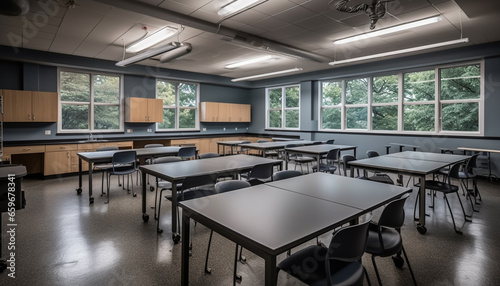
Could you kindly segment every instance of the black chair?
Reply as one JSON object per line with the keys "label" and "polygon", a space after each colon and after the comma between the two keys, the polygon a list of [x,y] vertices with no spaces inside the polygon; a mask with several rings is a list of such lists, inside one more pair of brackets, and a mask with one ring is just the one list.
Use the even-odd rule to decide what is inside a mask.
{"label": "black chair", "polygon": [[[266,151],[260,151],[260,156],[262,156],[262,152],[265,152],[265,156],[264,157],[278,158],[279,156],[279,152],[275,150],[270,150]],[[264,143],[269,142],[269,140],[263,139],[259,139],[258,141],[257,139],[257,143]]]}
{"label": "black chair", "polygon": [[181,147],[178,152],[178,155],[176,155],[184,160],[189,160],[192,158],[196,158],[196,147],[194,146],[188,146],[184,147]]}
{"label": "black chair", "polygon": [[[105,195],[104,194],[104,181],[106,170],[109,170],[107,169],[112,168],[112,164],[110,163],[98,163],[93,165],[93,169],[96,170],[102,170],[101,191],[101,196]],[[114,151],[119,150],[119,147],[113,146],[107,146],[103,147],[100,147],[95,150],[97,151]],[[118,179],[118,183],[120,187],[121,185],[119,181],[119,176]],[[107,175],[106,178],[107,180]]]}
{"label": "black chair", "polygon": [[[344,176],[348,176],[347,171],[354,172],[354,168],[350,165],[350,162],[355,161],[357,160],[355,156],[348,154],[342,156],[342,167],[344,174]],[[357,173],[357,177],[360,177],[359,173],[359,169],[356,169]]]}
{"label": "black chair", "polygon": [[127,151],[122,151],[114,153],[112,159],[112,167],[106,170],[107,174],[107,199],[106,204],[109,203],[110,178],[112,175],[123,176],[127,175],[127,191],[130,185],[128,180],[132,180],[132,188],[133,196],[136,197],[136,195],[133,189],[133,176],[130,176],[137,171],[137,160],[136,151],[132,150]]}
{"label": "black chair", "polygon": [[[303,164],[306,164],[308,174],[309,172],[309,164],[315,161],[315,158],[308,156],[300,156],[296,154],[291,154],[288,156],[288,160],[294,162],[295,164],[294,170],[296,170],[297,165],[300,165],[301,171],[303,174]],[[301,147],[305,145],[301,144],[289,144],[285,147],[288,148]]]}
{"label": "black chair", "polygon": [[[372,261],[379,285],[382,285],[379,272],[375,261],[375,257],[387,257],[391,256],[396,267],[402,268],[404,264],[405,259],[415,285],[417,284],[403,244],[403,240],[401,234],[401,227],[404,225],[405,215],[404,205],[410,194],[405,194],[400,198],[392,201],[385,206],[377,222],[370,222],[367,243],[366,252],[372,255]],[[404,261],[401,255],[401,250],[404,255]]]}
{"label": "black chair", "polygon": [[318,166],[313,166],[313,171],[326,172],[334,174],[338,167],[334,164],[339,164],[339,153],[340,151],[337,147],[336,149],[332,149],[327,153],[326,158],[326,163],[320,163],[319,168],[318,170]]}
{"label": "black chair", "polygon": [[[472,209],[476,212],[479,211],[473,206],[479,204],[477,200],[482,201],[482,199],[477,186],[477,176],[474,171],[477,166],[477,157],[481,154],[477,153],[472,156],[467,162],[465,166],[464,170],[459,172],[458,176],[461,182],[462,189],[465,193],[470,201]],[[469,180],[472,180],[472,189],[469,188]],[[474,203],[473,201],[474,198]]]}
{"label": "black chair", "polygon": [[363,285],[364,275],[371,286],[369,278],[364,267],[361,263],[361,258],[366,248],[369,220],[365,222],[357,225],[343,227],[334,232],[328,248],[322,245],[313,245],[299,251],[289,256],[279,263],[277,267],[278,272],[282,270],[304,283],[308,285]]}
{"label": "black chair", "polygon": [[[374,171],[374,175],[372,176],[368,176],[368,172],[364,171],[364,177],[365,177],[369,180],[375,181],[388,184],[394,184],[394,182],[390,177],[388,174],[377,171]],[[370,150],[366,152],[368,158],[378,157],[379,153],[378,152],[373,150]],[[403,183],[398,181],[402,186]]]}
{"label": "black chair", "polygon": [[333,145],[335,140],[334,139],[330,139],[326,141],[326,144],[330,144]]}
{"label": "black chair", "polygon": [[275,172],[273,175],[273,181],[276,181],[294,177],[302,175],[302,173],[296,170],[283,170],[281,171]]}
{"label": "black chair", "polygon": [[[160,232],[162,231],[159,228],[159,216],[161,208],[161,200],[163,192],[163,191],[168,190],[172,188],[172,184],[170,182],[166,181],[156,178],[156,182],[155,203],[155,218],[157,221],[157,231]],[[172,156],[168,157],[164,157],[158,158],[155,160],[155,164],[160,164],[178,162],[182,161],[183,160],[179,157],[175,157]],[[176,186],[180,188],[181,188],[182,184],[180,184]],[[160,194],[158,197],[158,190],[160,190]]]}
{"label": "black chair", "polygon": [[[249,182],[240,180],[225,180],[227,181],[222,181],[215,184],[215,192],[217,194],[249,187],[252,185]],[[234,263],[233,278],[233,286],[237,280],[238,281],[241,282],[242,278],[241,276],[237,274],[237,270],[238,252],[239,246],[240,245],[236,244],[235,257]],[[209,253],[210,251],[213,234],[213,230],[211,230],[208,244],[205,265],[205,273],[211,274],[211,270],[208,266]],[[245,259],[241,256],[242,247],[240,250],[240,256],[239,260],[244,263]]]}
{"label": "black chair", "polygon": [[220,154],[211,152],[206,153],[200,154],[198,155],[199,159],[204,159],[211,158],[220,157]]}
{"label": "black chair", "polygon": [[[249,148],[245,148],[239,147],[238,151],[237,149],[237,154],[248,154],[249,150]],[[239,144],[247,144],[251,143],[251,141],[243,141]]]}
{"label": "black chair", "polygon": [[272,181],[273,170],[274,168],[274,163],[266,163],[264,164],[260,164],[253,166],[246,179],[252,186],[264,183],[268,181]]}
{"label": "black chair", "polygon": [[[461,163],[457,163],[452,166],[446,178],[445,182],[440,181],[436,180],[425,180],[425,189],[433,191],[432,193],[431,191],[432,205],[428,206],[433,209],[434,205],[434,201],[435,197],[434,192],[439,192],[443,193],[444,198],[450,212],[450,213],[454,227],[456,233],[462,234],[461,230],[457,229],[455,221],[451,207],[448,200],[447,195],[452,193],[456,193],[459,202],[462,210],[465,221],[471,221],[470,216],[466,214],[462,202],[458,193],[460,187],[452,184],[451,183],[451,178],[459,179],[459,170],[461,166]],[[415,202],[414,217],[416,221],[417,219],[415,213],[416,213],[417,203],[420,198],[420,192],[418,192],[417,197]],[[416,186],[420,186],[420,184],[416,184]],[[419,215],[425,215],[424,213]]]}
{"label": "black chair", "polygon": [[[150,143],[152,144],[148,144],[144,145],[144,148],[153,148],[164,147],[164,145],[160,143]],[[150,158],[152,159],[147,159],[145,160],[145,164],[154,164],[155,159]],[[147,184],[149,184],[150,183],[149,178],[150,177],[148,174],[147,179]],[[150,189],[152,192],[154,189],[154,187],[151,186]]]}

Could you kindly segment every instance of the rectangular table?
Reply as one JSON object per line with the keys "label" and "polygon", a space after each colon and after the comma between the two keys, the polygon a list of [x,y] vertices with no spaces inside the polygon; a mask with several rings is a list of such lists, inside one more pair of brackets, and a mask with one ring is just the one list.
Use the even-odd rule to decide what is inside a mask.
{"label": "rectangular table", "polygon": [[[83,152],[77,153],[79,160],[79,186],[77,190],[77,194],[82,194],[82,160],[89,163],[88,177],[89,199],[89,203],[93,204],[94,200],[93,195],[93,189],[92,185],[93,175],[93,164],[98,163],[110,163],[112,160],[113,154],[125,150],[113,150],[109,151],[99,151]],[[179,150],[182,147],[174,146],[167,146],[165,147],[144,148],[132,149],[126,149],[129,150],[135,150],[137,154],[137,159],[150,159],[163,156],[173,156],[177,155]]]}
{"label": "rectangular table", "polygon": [[296,140],[291,140],[289,141],[265,142],[261,143],[252,143],[242,144],[238,145],[245,148],[257,150],[261,152],[263,157],[265,157],[266,151],[284,149],[287,145],[292,144],[312,145],[314,143],[318,141]]}
{"label": "rectangular table", "polygon": [[[297,154],[302,154],[315,156],[317,160],[317,167],[319,171],[321,157],[327,154],[330,150],[339,148],[338,149],[341,151],[349,150],[353,150],[354,156],[356,156],[356,152],[357,146],[344,145],[326,144],[322,144],[318,145],[311,145],[303,146],[299,147],[285,148],[285,169],[288,169],[288,153]],[[341,168],[340,163],[340,159],[339,162],[339,173]]]}
{"label": "rectangular table", "polygon": [[[225,174],[230,173],[236,174],[248,171],[254,166],[259,164],[274,163],[282,168],[282,160],[271,159],[247,155],[233,155],[231,156],[218,157],[199,160],[185,161],[179,162],[141,166],[143,184],[142,189],[142,212],[144,221],[148,221],[149,216],[146,212],[146,202],[147,194],[145,181],[148,174],[169,182],[172,184],[172,214],[171,218],[172,230],[172,238],[176,244],[180,239],[178,231],[177,220],[177,213],[176,209],[178,204],[177,197],[177,184],[181,183],[186,177],[193,176],[216,173],[221,173]],[[160,234],[162,231],[158,226],[157,230]]]}
{"label": "rectangular table", "polygon": [[[351,166],[362,169],[384,171],[395,173],[399,175],[406,175],[416,177],[419,179],[420,190],[419,190],[421,199],[419,201],[419,222],[417,225],[417,230],[422,234],[426,234],[425,221],[425,209],[426,205],[425,194],[425,178],[427,174],[430,174],[444,167],[467,160],[470,156],[436,153],[421,152],[407,151],[409,152],[404,152],[363,159],[349,162]],[[353,176],[355,172],[351,172],[351,176]],[[423,153],[417,155],[412,153]]]}
{"label": "rectangular table", "polygon": [[[265,262],[265,285],[277,285],[276,257],[280,254],[348,222],[354,221],[361,215],[398,197],[411,190],[406,188],[381,184],[373,182],[327,174],[316,173],[219,194],[209,197],[209,203],[201,205],[199,199],[191,200],[179,203],[183,210],[183,223],[182,234],[185,241],[189,241],[190,231],[190,218],[195,220],[263,258]],[[189,243],[182,243],[182,285],[189,285]],[[360,199],[360,194],[368,191],[372,192],[368,197]],[[295,186],[300,181],[303,186],[312,185],[320,190],[311,187],[303,188]],[[315,184],[320,177],[321,183]]]}

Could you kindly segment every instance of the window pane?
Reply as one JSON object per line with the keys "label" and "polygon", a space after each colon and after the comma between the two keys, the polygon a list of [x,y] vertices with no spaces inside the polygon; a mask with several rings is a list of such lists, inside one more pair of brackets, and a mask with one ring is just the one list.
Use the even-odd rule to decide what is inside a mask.
{"label": "window pane", "polygon": [[433,70],[420,72],[410,73],[404,74],[404,99],[406,102],[431,101],[435,99],[435,71]]}
{"label": "window pane", "polygon": [[471,65],[471,66],[447,68],[445,69],[441,69],[441,99],[445,100],[460,99],[476,99],[480,97],[480,65]]}
{"label": "window pane", "polygon": [[90,75],[84,73],[62,72],[60,74],[60,85],[61,101],[84,102],[90,102]]}
{"label": "window pane", "polygon": [[174,84],[164,81],[157,80],[157,98],[163,100],[163,105],[165,106],[169,106],[173,107],[175,106],[176,96],[176,88]]}
{"label": "window pane", "polygon": [[163,122],[158,124],[158,128],[161,129],[174,129],[175,127],[175,109],[170,109],[167,108],[163,109]]}
{"label": "window pane", "polygon": [[372,130],[397,130],[398,120],[398,106],[374,106],[372,109]]}
{"label": "window pane", "polygon": [[373,78],[373,91],[372,95],[374,103],[383,103],[398,102],[398,75],[390,75],[392,76],[376,77]]}
{"label": "window pane", "polygon": [[357,107],[355,108],[346,108],[346,120],[347,129],[366,129],[367,127],[367,107]]}
{"label": "window pane", "polygon": [[120,121],[119,123],[120,117],[119,106],[113,106],[99,105],[94,107],[94,130],[116,130],[120,128]]}
{"label": "window pane", "polygon": [[197,85],[193,84],[179,83],[178,88],[179,86],[179,106],[184,107],[196,107],[197,105],[196,98],[197,100]]}
{"label": "window pane", "polygon": [[196,120],[195,122],[196,116],[196,110],[194,109],[181,109],[179,112],[179,128],[195,128],[196,126]]}
{"label": "window pane", "polygon": [[94,102],[105,103],[119,103],[120,95],[120,77],[116,76],[95,75],[93,76],[94,96]]}
{"label": "window pane", "polygon": [[281,110],[271,110],[269,116],[269,127],[272,128],[281,128],[282,126],[282,114]]}
{"label": "window pane", "polygon": [[434,123],[435,107],[433,104],[428,104],[424,105],[408,105],[404,107],[404,131],[434,131],[435,121]]}
{"label": "window pane", "polygon": [[340,105],[342,101],[342,82],[323,82],[322,85],[322,106],[331,106]]}
{"label": "window pane", "polygon": [[89,105],[70,105],[62,104],[62,129],[89,129]]}
{"label": "window pane", "polygon": [[455,104],[442,104],[442,130],[449,131],[479,131],[479,103],[457,103]]}
{"label": "window pane", "polygon": [[282,106],[282,89],[280,88],[278,89],[270,89],[269,92],[269,108],[274,109],[283,107]]}
{"label": "window pane", "polygon": [[287,87],[286,90],[286,108],[288,108],[299,107],[300,93],[299,86],[295,86],[291,87]]}
{"label": "window pane", "polygon": [[364,104],[368,103],[368,80],[365,78],[361,78],[363,79],[359,79],[351,80],[346,82],[346,104]]}
{"label": "window pane", "polygon": [[325,129],[341,129],[341,109],[339,108],[325,108],[323,109],[322,110],[322,128]]}
{"label": "window pane", "polygon": [[297,110],[286,110],[285,112],[286,128],[299,128],[299,111]]}

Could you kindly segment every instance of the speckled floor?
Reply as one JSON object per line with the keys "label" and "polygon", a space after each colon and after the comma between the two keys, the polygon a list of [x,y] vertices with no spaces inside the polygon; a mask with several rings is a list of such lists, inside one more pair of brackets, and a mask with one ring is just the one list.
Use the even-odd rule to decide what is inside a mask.
{"label": "speckled floor", "polygon": [[[26,178],[22,184],[26,192],[27,202],[26,208],[17,212],[16,246],[15,255],[16,259],[15,278],[8,277],[9,269],[0,274],[0,285],[180,285],[180,258],[181,246],[172,244],[170,228],[170,203],[163,203],[161,227],[166,231],[157,235],[152,209],[147,210],[152,218],[147,224],[142,222],[140,194],[135,198],[118,188],[114,180],[110,204],[104,204],[105,199],[97,196],[93,205],[88,205],[88,196],[84,177],[84,194],[76,196],[77,176],[43,179]],[[429,209],[430,216],[427,220],[427,235],[420,235],[414,227],[413,216],[414,191],[406,205],[407,218],[403,232],[406,248],[419,285],[499,285],[500,274],[500,181],[492,183],[482,178],[479,186],[484,202],[474,214],[473,222],[463,224],[463,236],[455,233],[444,201],[438,196],[434,210]],[[211,276],[203,273],[204,261],[209,232],[204,226],[198,224],[194,229],[190,277],[191,285],[231,285],[234,243],[216,234],[209,266],[213,269]],[[263,285],[264,260],[245,250],[248,263],[237,266],[243,278],[241,285]],[[384,285],[411,285],[411,279],[406,265],[402,270],[395,268],[390,258],[377,258]],[[2,246],[3,258],[7,257],[7,215],[3,213]],[[373,284],[377,284],[370,258],[366,254],[363,260]],[[280,272],[278,285],[301,285],[295,280]],[[455,197],[451,199],[455,213],[461,214]],[[148,206],[154,205],[154,195],[148,195]],[[94,186],[100,186],[100,176],[95,176]],[[330,234],[325,234],[321,239],[328,243]],[[470,205],[464,200],[466,210],[470,212]],[[464,221],[457,215],[460,225]],[[285,256],[280,255],[278,262]]]}

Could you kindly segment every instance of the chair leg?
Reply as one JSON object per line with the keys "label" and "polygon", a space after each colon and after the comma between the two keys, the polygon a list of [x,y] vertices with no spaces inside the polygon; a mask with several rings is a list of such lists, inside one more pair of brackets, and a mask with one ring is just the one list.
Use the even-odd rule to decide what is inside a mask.
{"label": "chair leg", "polygon": [[374,267],[374,268],[377,278],[379,285],[383,285],[382,284],[378,270],[377,265],[376,267],[375,257],[373,254],[371,258],[372,259],[372,263]]}
{"label": "chair leg", "polygon": [[[444,194],[445,201],[449,209],[452,220],[454,227],[456,233],[459,234],[463,234],[461,230],[457,229],[453,214],[451,207],[447,198],[446,194]],[[458,193],[457,194],[458,196]]]}
{"label": "chair leg", "polygon": [[408,266],[408,268],[412,277],[412,279],[414,283],[415,286],[417,285],[415,277],[409,261],[404,246],[402,246],[402,250],[407,264]]}
{"label": "chair leg", "polygon": [[240,284],[242,280],[242,276],[237,274],[237,268],[238,254],[238,250],[239,246],[240,245],[236,244],[235,251],[234,263],[233,276],[233,286],[236,285],[237,280]]}
{"label": "chair leg", "polygon": [[110,176],[108,173],[107,178],[107,201],[104,203],[107,204],[109,203],[110,184]]}
{"label": "chair leg", "polygon": [[368,284],[368,286],[371,286],[371,281],[369,277],[365,267],[363,265],[363,269],[366,279],[366,280]]}
{"label": "chair leg", "polygon": [[211,230],[208,243],[206,258],[205,263],[205,273],[207,274],[211,274],[211,268],[208,267],[209,252],[210,252],[211,243],[213,235],[213,230]]}
{"label": "chair leg", "polygon": [[471,215],[467,215],[465,212],[465,210],[461,201],[460,197],[457,192],[457,196],[463,212],[465,222],[466,221],[471,222],[472,220],[472,213]]}
{"label": "chair leg", "polygon": [[239,257],[239,261],[243,264],[247,263],[246,262],[246,257],[242,255],[242,253],[243,247],[240,247]]}

